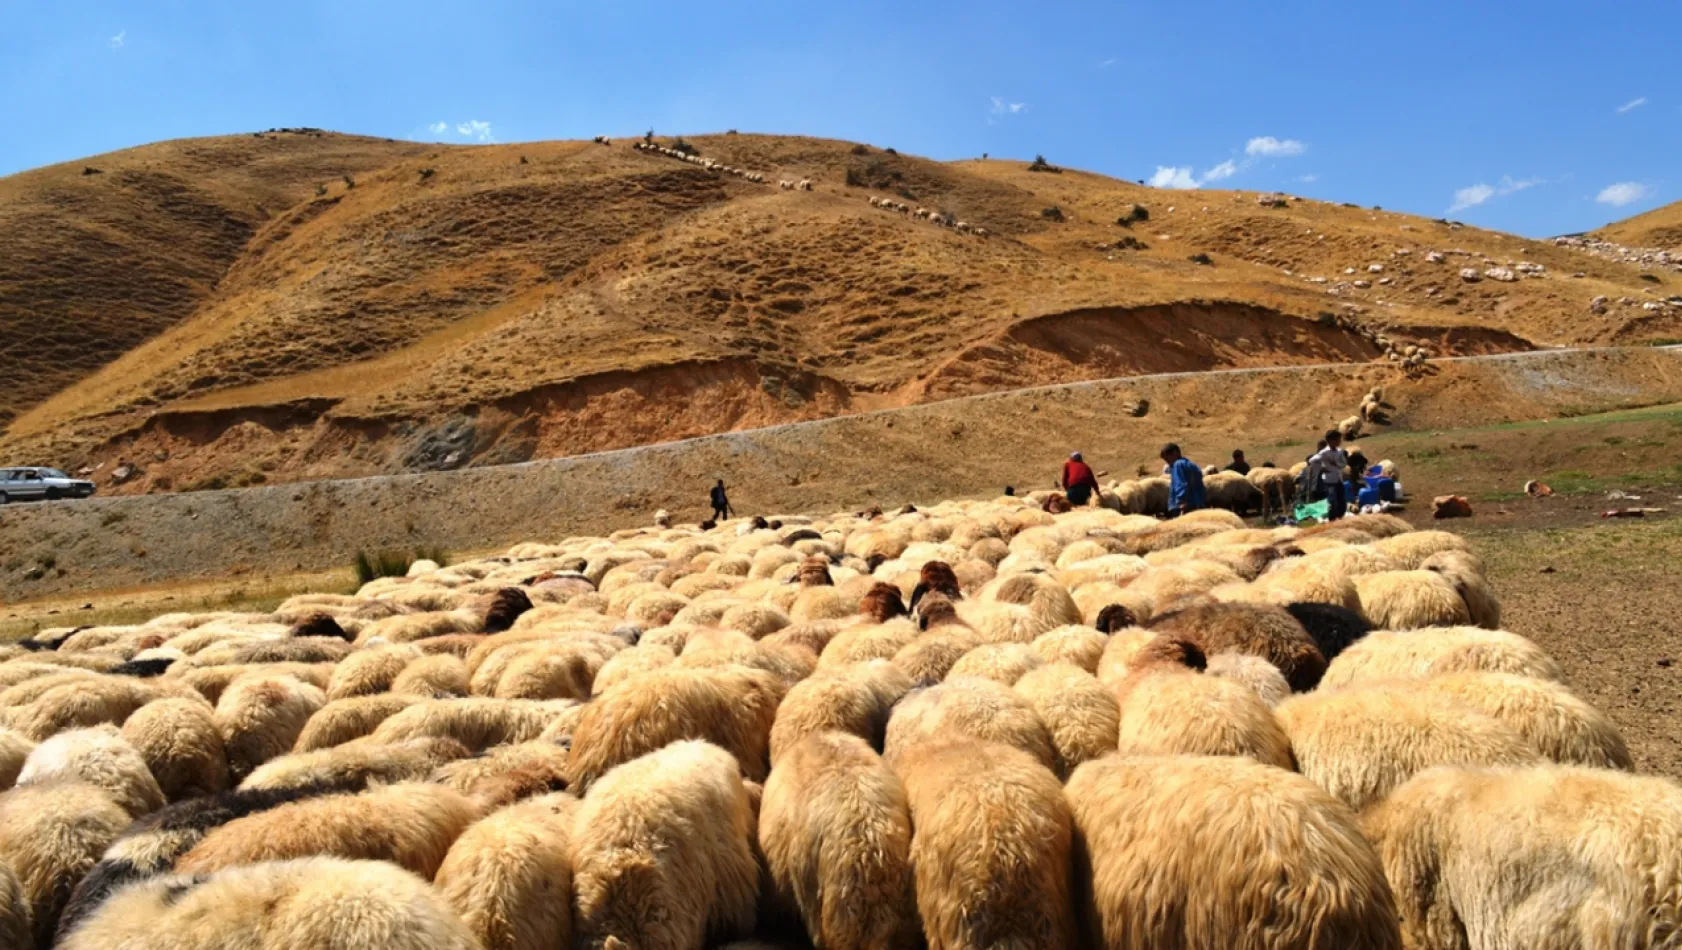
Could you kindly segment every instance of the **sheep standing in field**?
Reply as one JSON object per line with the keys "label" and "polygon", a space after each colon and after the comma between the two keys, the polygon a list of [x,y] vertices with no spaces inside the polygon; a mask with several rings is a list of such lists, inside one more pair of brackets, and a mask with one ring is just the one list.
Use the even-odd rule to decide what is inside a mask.
{"label": "sheep standing in field", "polygon": [[441,896],[460,916],[485,950],[551,950],[572,945],[572,869],[570,853],[572,823],[580,802],[566,793],[553,793],[496,811],[464,832],[451,847],[437,873],[435,884]]}
{"label": "sheep standing in field", "polygon": [[1355,582],[1365,616],[1377,629],[1408,630],[1429,627],[1449,627],[1467,625],[1472,621],[1469,607],[1452,580],[1442,574],[1427,570],[1385,572],[1357,577]]}
{"label": "sheep standing in field", "polygon": [[1510,725],[1549,760],[1563,764],[1627,770],[1634,768],[1626,743],[1608,717],[1555,682],[1503,673],[1461,672],[1417,680],[1417,688],[1429,694],[1450,697]]}
{"label": "sheep standing in field", "polygon": [[894,766],[904,782],[912,817],[911,861],[915,876],[915,896],[929,950],[1008,946],[1028,950],[1060,950],[1074,945],[1075,932],[1070,891],[1070,815],[1058,780],[1031,756],[1011,747],[986,741],[960,740],[923,743],[913,748]]}
{"label": "sheep standing in field", "polygon": [[796,917],[816,945],[839,950],[916,947],[919,935],[909,859],[912,832],[908,802],[900,780],[862,739],[841,733],[827,732],[808,736],[789,748],[766,782],[759,812],[759,839],[769,874],[770,892],[780,912]]}
{"label": "sheep standing in field", "polygon": [[1410,947],[1491,950],[1512,947],[1672,947],[1682,925],[1682,897],[1675,882],[1682,879],[1682,790],[1672,780],[1593,769],[1544,766],[1506,769],[1438,768],[1419,774],[1361,816],[1361,826],[1382,857],[1400,912],[1403,932]]}
{"label": "sheep standing in field", "polygon": [[298,801],[229,822],[213,830],[176,862],[175,869],[183,873],[207,872],[244,864],[323,855],[390,862],[431,880],[454,840],[481,815],[476,805],[454,790],[432,784],[406,783],[377,787],[359,794],[326,796]]}
{"label": "sheep standing in field", "polygon": [[1090,884],[1081,888],[1079,912],[1091,947],[1167,950],[1228,946],[1299,950],[1324,947],[1401,950],[1396,910],[1378,853],[1359,833],[1354,815],[1342,804],[1302,777],[1242,758],[1182,756],[1156,757],[1110,756],[1081,766],[1065,789],[1074,823],[1074,857],[1077,878]]}
{"label": "sheep standing in field", "polygon": [[124,739],[115,726],[107,725],[61,733],[44,741],[31,752],[17,778],[19,786],[69,781],[86,783],[102,789],[121,807],[136,819],[165,805],[164,794],[138,751]]}
{"label": "sheep standing in field", "polygon": [[807,736],[823,732],[837,732],[855,735],[879,750],[883,744],[884,734],[893,707],[912,687],[911,678],[889,661],[875,660],[824,669],[791,688],[778,707],[769,739],[769,754],[773,769],[781,755]]}
{"label": "sheep standing in field", "polygon": [[808,191],[813,191],[813,182],[808,179],[800,179],[795,186],[797,190]]}
{"label": "sheep standing in field", "polygon": [[1563,673],[1557,662],[1528,639],[1511,633],[1471,627],[1456,627],[1403,631],[1375,631],[1344,651],[1327,669],[1322,688],[1340,687],[1359,682],[1375,682],[1390,679],[1420,679],[1442,674],[1472,671],[1501,672],[1555,681],[1563,680]]}
{"label": "sheep standing in field", "polygon": [[1058,775],[1068,775],[1083,763],[1115,751],[1119,729],[1119,712],[1114,695],[1086,670],[1068,662],[1055,662],[1030,671],[1015,681],[1013,690],[1029,700],[1045,727],[1056,754]]}
{"label": "sheep standing in field", "polygon": [[686,950],[700,946],[709,935],[728,937],[749,935],[755,923],[759,871],[752,848],[755,818],[737,763],[729,752],[701,741],[680,741],[612,769],[591,787],[574,821],[573,856],[575,938],[581,946],[600,948],[626,946],[642,950]]}
{"label": "sheep standing in field", "polygon": [[411,874],[383,862],[315,858],[232,868],[207,876],[167,876],[121,891],[57,944],[63,950],[144,950],[160,946],[178,950],[222,950],[234,946],[273,950],[284,948],[327,948],[378,947],[384,950],[479,950],[479,943],[429,885]]}
{"label": "sheep standing in field", "polygon": [[999,743],[1021,750],[1050,771],[1056,765],[1056,753],[1045,727],[1027,699],[995,681],[976,678],[959,678],[909,693],[894,708],[885,733],[884,757],[898,769],[898,759],[918,746],[961,739]]}
{"label": "sheep standing in field", "polygon": [[230,778],[238,782],[264,761],[289,751],[312,715],[325,705],[326,697],[322,690],[287,676],[253,676],[234,681],[217,700],[215,719],[226,749]]}
{"label": "sheep standing in field", "polygon": [[1406,683],[1381,683],[1295,696],[1274,711],[1289,738],[1299,771],[1358,811],[1378,801],[1415,774],[1437,765],[1498,766],[1527,766],[1541,761],[1534,747],[1508,725],[1450,697],[1427,693]]}
{"label": "sheep standing in field", "polygon": [[[1118,708],[1119,724],[1118,750],[1128,755],[1164,755],[1168,754],[1248,756],[1281,768],[1292,768],[1291,750],[1286,737],[1267,704],[1247,685],[1202,673],[1207,661],[1195,643],[1177,636],[1158,635],[1148,640],[1130,659],[1126,676],[1111,682]],[[1187,716],[1186,709],[1201,709],[1200,715]]]}
{"label": "sheep standing in field", "polygon": [[1283,608],[1263,604],[1201,603],[1154,617],[1148,627],[1154,632],[1191,638],[1209,655],[1224,652],[1241,652],[1262,657],[1278,667],[1294,690],[1299,692],[1314,689],[1326,670],[1326,661],[1304,628]]}
{"label": "sheep standing in field", "polygon": [[122,735],[139,753],[167,799],[172,802],[223,791],[230,787],[231,782],[224,744],[211,707],[197,699],[163,699],[148,704],[129,717],[122,727]]}
{"label": "sheep standing in field", "polygon": [[79,782],[55,782],[15,788],[0,796],[0,865],[7,865],[19,880],[34,932],[34,946],[49,948],[61,913],[75,885],[130,822],[132,817],[101,789]]}
{"label": "sheep standing in field", "polygon": [[761,670],[729,666],[710,669],[665,668],[651,671],[621,683],[597,697],[587,705],[573,735],[569,773],[579,789],[585,789],[610,769],[681,739],[707,739],[735,754],[746,777],[759,782],[767,775],[769,737],[784,688],[776,677]]}

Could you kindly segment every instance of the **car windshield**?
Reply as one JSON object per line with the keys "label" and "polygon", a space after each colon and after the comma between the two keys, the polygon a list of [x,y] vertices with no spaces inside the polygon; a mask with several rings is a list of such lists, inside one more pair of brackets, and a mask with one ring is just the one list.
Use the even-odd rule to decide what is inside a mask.
{"label": "car windshield", "polygon": [[63,471],[50,468],[43,468],[39,470],[40,475],[45,478],[58,478],[62,479],[68,477]]}

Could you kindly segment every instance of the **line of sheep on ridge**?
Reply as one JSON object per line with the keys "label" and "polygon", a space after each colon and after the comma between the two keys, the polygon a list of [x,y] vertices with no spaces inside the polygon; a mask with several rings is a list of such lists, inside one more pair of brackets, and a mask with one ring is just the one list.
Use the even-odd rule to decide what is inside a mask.
{"label": "line of sheep on ridge", "polygon": [[905,203],[892,199],[873,196],[868,199],[871,206],[900,213],[921,220],[926,220],[933,224],[982,237],[987,237],[991,233],[986,229],[955,218],[955,216],[921,207],[913,209]]}
{"label": "line of sheep on ridge", "polygon": [[[766,179],[762,173],[755,172],[722,163],[677,149],[646,142],[635,142],[632,147],[636,150],[659,154],[710,170],[739,177],[747,181],[758,183],[764,183]],[[606,144],[605,137],[597,137],[596,141]]]}

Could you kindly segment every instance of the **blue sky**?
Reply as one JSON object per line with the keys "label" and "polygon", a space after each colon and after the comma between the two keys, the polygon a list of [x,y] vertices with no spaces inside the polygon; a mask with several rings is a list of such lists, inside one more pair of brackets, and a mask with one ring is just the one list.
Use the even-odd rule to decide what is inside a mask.
{"label": "blue sky", "polygon": [[1262,3],[1212,0],[1197,4],[995,2],[763,4],[723,2],[335,2],[237,3],[8,0],[0,19],[0,175],[154,140],[304,125],[377,135],[450,141],[517,141],[642,132],[773,131],[859,140],[937,158],[1044,155],[1053,162],[1135,180],[1271,189],[1461,220],[1536,236],[1588,229],[1682,197],[1682,59],[1669,49],[1682,34],[1682,3]]}

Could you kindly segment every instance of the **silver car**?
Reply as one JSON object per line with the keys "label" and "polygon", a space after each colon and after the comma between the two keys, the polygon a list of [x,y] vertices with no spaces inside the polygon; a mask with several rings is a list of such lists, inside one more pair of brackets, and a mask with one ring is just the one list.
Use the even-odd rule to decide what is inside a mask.
{"label": "silver car", "polygon": [[31,500],[54,500],[62,498],[87,498],[95,492],[95,485],[90,481],[73,479],[61,470],[44,467],[20,467],[0,470],[0,506],[12,501]]}

